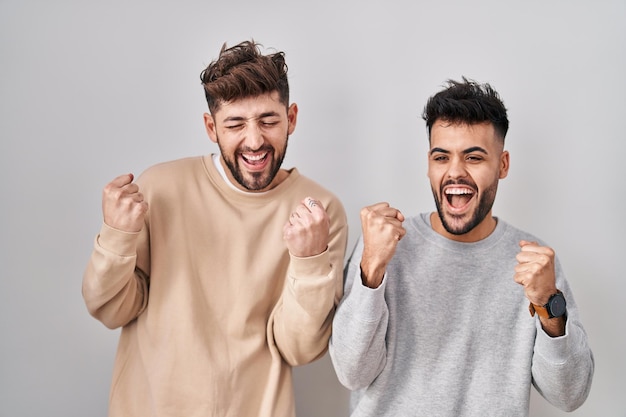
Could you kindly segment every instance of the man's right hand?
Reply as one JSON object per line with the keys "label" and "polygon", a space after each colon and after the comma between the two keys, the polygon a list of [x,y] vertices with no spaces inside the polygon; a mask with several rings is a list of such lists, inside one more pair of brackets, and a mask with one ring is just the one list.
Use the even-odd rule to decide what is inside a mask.
{"label": "man's right hand", "polygon": [[361,276],[363,284],[371,288],[376,288],[381,284],[387,266],[394,254],[398,243],[407,232],[401,224],[405,219],[403,214],[399,210],[389,206],[387,202],[381,202],[370,206],[364,207],[360,213],[362,228],[364,247],[361,262]]}
{"label": "man's right hand", "polygon": [[115,229],[127,232],[139,232],[143,227],[145,214],[148,209],[148,203],[144,201],[144,198],[137,184],[133,183],[134,174],[124,174],[116,178],[106,185],[103,190],[102,203],[103,216],[105,224]]}

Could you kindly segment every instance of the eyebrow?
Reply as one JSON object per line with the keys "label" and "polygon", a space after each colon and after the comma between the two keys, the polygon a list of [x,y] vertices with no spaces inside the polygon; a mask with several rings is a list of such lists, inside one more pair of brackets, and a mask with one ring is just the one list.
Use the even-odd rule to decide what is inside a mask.
{"label": "eyebrow", "polygon": [[257,119],[263,119],[263,118],[279,116],[278,112],[272,111],[268,111],[270,112],[264,112],[257,116],[254,116],[247,118],[240,116],[231,116],[224,119],[223,122],[234,121],[240,121]]}
{"label": "eyebrow", "polygon": [[[487,155],[488,153],[485,149],[479,146],[475,146],[466,149],[461,152],[464,154],[468,154],[474,152],[479,152],[483,153]],[[430,154],[431,155],[435,153],[437,153],[450,154],[451,152],[445,149],[437,147],[431,149]]]}

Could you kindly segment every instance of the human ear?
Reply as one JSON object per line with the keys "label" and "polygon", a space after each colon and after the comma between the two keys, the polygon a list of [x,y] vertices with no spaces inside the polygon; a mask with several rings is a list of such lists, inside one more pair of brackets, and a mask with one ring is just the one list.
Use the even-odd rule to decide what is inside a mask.
{"label": "human ear", "polygon": [[204,113],[203,118],[204,116],[204,123],[206,131],[209,137],[212,142],[217,143],[217,136],[215,123],[214,119],[212,115],[208,113]]}
{"label": "human ear", "polygon": [[502,179],[506,178],[508,174],[509,169],[510,165],[510,157],[509,152],[505,150],[506,151],[503,151],[500,157],[500,169],[499,178]]}
{"label": "human ear", "polygon": [[292,103],[289,107],[287,111],[288,125],[288,135],[291,135],[295,129],[297,121],[297,119],[298,107],[296,103]]}

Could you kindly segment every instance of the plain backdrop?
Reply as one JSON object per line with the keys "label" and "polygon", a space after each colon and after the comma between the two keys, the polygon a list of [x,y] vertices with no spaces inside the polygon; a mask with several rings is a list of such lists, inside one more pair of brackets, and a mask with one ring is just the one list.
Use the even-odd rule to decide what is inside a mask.
{"label": "plain backdrop", "polygon": [[[427,136],[420,114],[428,97],[440,89],[447,79],[465,76],[496,87],[509,110],[511,126],[506,145],[512,156],[509,177],[501,182],[493,214],[546,240],[556,249],[574,291],[596,360],[595,378],[588,401],[570,416],[626,416],[626,337],[622,307],[626,304],[624,266],[624,190],[626,94],[626,4],[625,0],[476,1],[319,0],[299,3],[291,1],[178,1],[0,0],[0,417],[105,417],[118,331],[109,330],[87,314],[81,295],[82,274],[101,223],[100,190],[110,179],[122,173],[137,173],[156,162],[217,151],[205,134],[202,118],[206,105],[199,79],[200,71],[213,60],[224,42],[231,45],[250,38],[286,53],[293,101],[300,106],[299,120],[284,162],[333,190],[344,202],[350,221],[349,251],[360,233],[358,214],[362,206],[385,200],[410,215],[435,209],[426,176]],[[317,362],[295,369],[298,417],[347,417],[348,392],[339,385],[327,355]],[[532,391],[531,417],[564,416]]]}

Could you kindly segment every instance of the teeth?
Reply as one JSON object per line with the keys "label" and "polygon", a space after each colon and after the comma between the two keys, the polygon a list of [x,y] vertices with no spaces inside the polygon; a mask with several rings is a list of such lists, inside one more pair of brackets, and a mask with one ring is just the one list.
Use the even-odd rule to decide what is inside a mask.
{"label": "teeth", "polygon": [[263,154],[252,154],[254,155],[245,154],[244,156],[247,160],[252,161],[258,161],[263,159],[266,155],[266,153],[261,153]]}
{"label": "teeth", "polygon": [[473,191],[469,189],[465,188],[448,188],[450,189],[446,189],[445,193],[449,195],[458,195],[469,194],[473,194]]}

